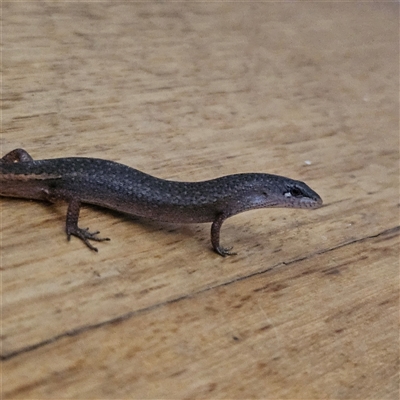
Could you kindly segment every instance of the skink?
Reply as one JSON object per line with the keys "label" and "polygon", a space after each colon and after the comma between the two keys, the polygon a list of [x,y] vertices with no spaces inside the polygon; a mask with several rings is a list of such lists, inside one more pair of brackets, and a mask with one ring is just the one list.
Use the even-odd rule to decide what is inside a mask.
{"label": "skink", "polygon": [[101,159],[77,157],[35,160],[23,149],[15,149],[0,159],[0,195],[54,202],[60,200],[67,201],[66,231],[68,239],[73,235],[79,238],[92,250],[98,251],[88,240],[101,241],[110,239],[97,237],[98,233],[77,227],[81,203],[87,203],[154,220],[177,223],[200,223],[211,222],[211,241],[214,251],[223,256],[236,254],[220,245],[220,232],[223,222],[229,217],[248,210],[272,207],[302,208],[313,209],[320,207],[322,203],[320,196],[303,182],[276,175],[260,173],[249,173],[230,175],[199,182],[176,182],[157,178],[130,167],[111,161]]}

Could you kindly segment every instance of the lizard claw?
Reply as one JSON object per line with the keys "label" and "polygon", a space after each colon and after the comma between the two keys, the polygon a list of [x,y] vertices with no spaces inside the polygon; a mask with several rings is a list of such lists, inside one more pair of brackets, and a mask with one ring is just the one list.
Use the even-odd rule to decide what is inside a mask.
{"label": "lizard claw", "polygon": [[219,246],[215,248],[214,247],[215,252],[216,252],[220,255],[224,257],[228,256],[229,255],[235,255],[238,253],[231,251],[233,247],[225,248]]}
{"label": "lizard claw", "polygon": [[90,240],[99,241],[97,242],[104,241],[108,241],[111,239],[107,238],[101,238],[97,236],[100,232],[99,231],[91,232],[90,233],[89,228],[84,229],[77,227],[72,228],[74,229],[68,229],[67,234],[68,240],[70,240],[71,235],[75,236],[82,240],[87,246],[90,249],[98,253],[98,249],[92,245],[89,241]]}

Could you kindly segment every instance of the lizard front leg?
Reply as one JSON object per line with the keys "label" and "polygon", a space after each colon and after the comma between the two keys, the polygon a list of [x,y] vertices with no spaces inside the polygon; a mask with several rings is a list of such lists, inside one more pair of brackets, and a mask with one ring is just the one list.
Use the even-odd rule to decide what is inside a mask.
{"label": "lizard front leg", "polygon": [[221,213],[216,216],[216,217],[211,227],[211,241],[214,251],[220,255],[224,257],[228,255],[236,255],[237,253],[229,251],[233,248],[232,247],[228,248],[224,248],[220,246],[220,233],[221,227],[223,223],[227,218],[227,216],[222,213]]}

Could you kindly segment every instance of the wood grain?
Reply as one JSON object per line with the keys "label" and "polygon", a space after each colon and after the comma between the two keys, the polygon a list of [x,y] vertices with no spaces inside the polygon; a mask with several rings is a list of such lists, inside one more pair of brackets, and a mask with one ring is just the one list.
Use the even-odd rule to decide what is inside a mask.
{"label": "wood grain", "polygon": [[112,238],[110,242],[99,244],[99,254],[91,253],[77,238],[67,242],[64,231],[66,206],[1,198],[2,337],[2,395],[4,399],[29,398],[162,398],[397,399],[399,395],[398,365],[399,261],[399,193],[398,4],[392,3],[56,3],[3,3],[3,76],[2,155],[17,147],[25,148],[35,159],[82,155],[115,160],[166,179],[199,180],[237,172],[270,172],[305,181],[323,197],[326,206],[318,210],[258,210],[235,216],[224,225],[221,243],[234,246],[239,255],[224,259],[210,251],[209,224],[184,226],[151,222],[92,207],[83,208],[80,223]]}

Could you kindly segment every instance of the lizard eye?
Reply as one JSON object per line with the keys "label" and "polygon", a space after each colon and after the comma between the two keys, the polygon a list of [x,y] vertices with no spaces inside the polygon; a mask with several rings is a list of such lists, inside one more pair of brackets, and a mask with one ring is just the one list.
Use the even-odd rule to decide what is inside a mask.
{"label": "lizard eye", "polygon": [[288,190],[290,191],[285,192],[284,195],[286,197],[301,197],[303,196],[303,192],[298,188],[297,187],[293,187]]}
{"label": "lizard eye", "polygon": [[290,194],[294,197],[301,197],[303,195],[300,189],[299,189],[295,187],[294,187],[290,189]]}

